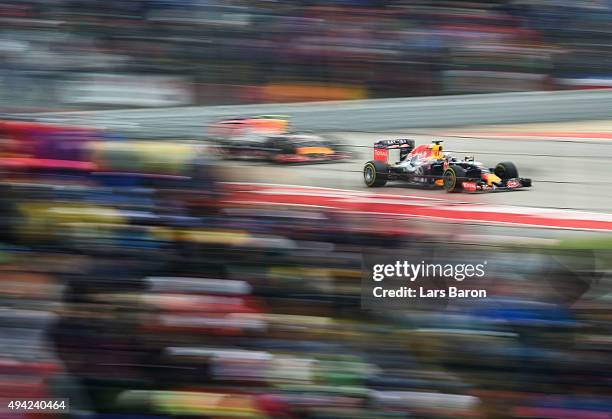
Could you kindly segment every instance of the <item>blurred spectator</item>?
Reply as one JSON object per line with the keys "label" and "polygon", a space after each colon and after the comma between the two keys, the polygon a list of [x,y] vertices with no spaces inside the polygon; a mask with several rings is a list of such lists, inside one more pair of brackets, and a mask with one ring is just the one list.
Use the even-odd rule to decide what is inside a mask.
{"label": "blurred spectator", "polygon": [[608,2],[526,2],[515,0],[463,2],[403,1],[211,1],[195,0],[176,2],[147,0],[109,1],[54,0],[48,1],[0,1],[1,98],[8,109],[19,107],[34,109],[53,107],[171,106],[189,104],[224,104],[446,94],[563,88],[606,87],[612,83],[612,56],[611,52],[612,12]]}
{"label": "blurred spectator", "polygon": [[[25,141],[27,158],[8,155],[4,161],[20,162],[1,181],[0,224],[10,228],[0,244],[0,395],[6,397],[70,397],[74,416],[85,413],[106,417],[303,418],[609,417],[611,409],[609,355],[610,347],[609,274],[611,267],[610,242],[579,242],[579,251],[569,243],[543,249],[533,245],[490,240],[486,244],[464,243],[450,225],[441,233],[428,224],[421,228],[413,222],[378,215],[347,213],[306,206],[286,208],[234,199],[252,186],[219,184],[215,166],[201,156],[202,150],[192,143],[127,141],[97,130],[21,122],[0,124],[11,152]],[[361,307],[362,255],[396,251],[417,259],[430,255],[439,263],[488,260],[486,283],[490,298],[431,305],[406,304],[401,310],[366,310]],[[67,153],[61,146],[74,139]]]}

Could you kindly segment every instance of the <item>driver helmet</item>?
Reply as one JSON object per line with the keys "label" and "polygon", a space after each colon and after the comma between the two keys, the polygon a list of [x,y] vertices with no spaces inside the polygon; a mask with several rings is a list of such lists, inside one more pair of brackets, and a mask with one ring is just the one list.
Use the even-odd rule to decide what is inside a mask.
{"label": "driver helmet", "polygon": [[399,158],[400,156],[400,161],[405,161],[407,157],[410,153],[411,149],[409,145],[407,144],[405,144],[400,146],[400,151]]}

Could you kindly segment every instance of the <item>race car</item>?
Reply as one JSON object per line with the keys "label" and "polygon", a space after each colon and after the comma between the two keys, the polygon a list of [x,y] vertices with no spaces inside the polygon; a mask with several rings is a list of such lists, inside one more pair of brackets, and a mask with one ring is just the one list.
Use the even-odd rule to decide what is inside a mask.
{"label": "race car", "polygon": [[256,134],[263,135],[280,135],[288,133],[289,129],[289,117],[282,115],[261,115],[252,117],[241,117],[225,119],[212,124],[209,128],[208,135],[214,138],[230,138],[240,136]]}
{"label": "race car", "polygon": [[332,139],[313,134],[299,133],[291,133],[280,135],[256,135],[246,136],[230,139],[214,141],[214,148],[222,158],[231,159],[248,159],[269,161],[279,163],[306,163],[329,162],[349,158],[352,154],[345,149],[343,145]]}
{"label": "race car", "polygon": [[[383,186],[389,181],[401,180],[413,185],[444,188],[448,192],[482,192],[505,191],[513,190],[531,186],[531,179],[519,177],[518,171],[515,165],[509,161],[498,163],[494,168],[488,168],[481,163],[475,161],[473,156],[468,156],[463,159],[458,159],[443,151],[442,141],[437,140],[429,144],[415,146],[415,141],[410,139],[380,140],[374,144],[374,159],[366,163],[363,170],[365,184],[369,187],[378,187]],[[399,151],[399,162],[389,162],[392,151]]]}

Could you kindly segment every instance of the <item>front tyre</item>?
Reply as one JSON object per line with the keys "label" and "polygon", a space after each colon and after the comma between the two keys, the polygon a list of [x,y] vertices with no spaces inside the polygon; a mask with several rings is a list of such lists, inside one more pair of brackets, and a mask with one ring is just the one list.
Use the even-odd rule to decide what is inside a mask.
{"label": "front tyre", "polygon": [[519,177],[518,170],[515,165],[511,162],[502,162],[497,164],[494,170],[495,175],[499,177],[499,178],[503,180],[514,179]]}
{"label": "front tyre", "polygon": [[466,180],[466,173],[464,169],[460,166],[452,165],[445,170],[443,174],[443,186],[446,191],[450,193],[461,192],[462,190],[462,183],[465,178]]}
{"label": "front tyre", "polygon": [[388,179],[388,172],[387,165],[381,162],[377,161],[370,161],[365,164],[363,173],[364,175],[364,180],[365,184],[369,187],[379,187],[383,186],[387,183]]}

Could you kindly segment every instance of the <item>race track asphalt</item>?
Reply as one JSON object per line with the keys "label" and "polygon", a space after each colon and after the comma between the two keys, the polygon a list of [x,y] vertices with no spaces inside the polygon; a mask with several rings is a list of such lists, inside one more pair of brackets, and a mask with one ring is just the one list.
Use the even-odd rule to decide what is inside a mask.
{"label": "race track asphalt", "polygon": [[[472,154],[476,160],[490,166],[502,161],[513,161],[519,169],[520,176],[532,178],[533,188],[526,190],[490,194],[460,194],[460,200],[491,204],[567,209],[609,212],[612,207],[612,139],[593,139],[571,138],[547,139],[531,138],[511,139],[460,133],[448,135],[435,135],[412,129],[381,133],[348,132],[328,133],[347,143],[355,156],[349,161],[334,163],[286,166],[255,162],[231,161],[223,163],[231,180],[326,187],[403,195],[416,195],[443,197],[447,195],[443,190],[426,190],[408,187],[400,182],[390,183],[384,188],[368,188],[363,184],[362,171],[364,163],[371,159],[373,142],[377,139],[396,138],[414,138],[418,143],[429,142],[434,138],[444,140],[445,149],[459,157]],[[454,132],[446,128],[445,133]]]}

